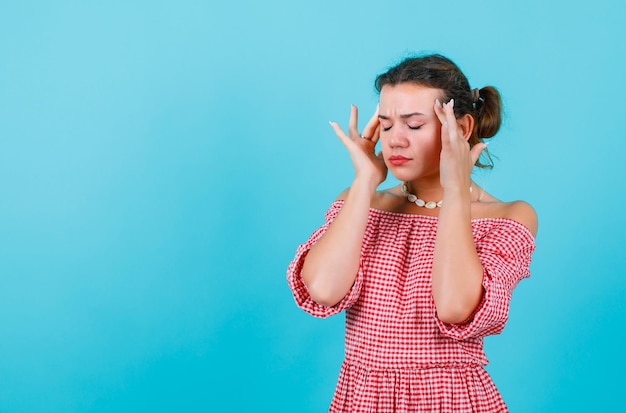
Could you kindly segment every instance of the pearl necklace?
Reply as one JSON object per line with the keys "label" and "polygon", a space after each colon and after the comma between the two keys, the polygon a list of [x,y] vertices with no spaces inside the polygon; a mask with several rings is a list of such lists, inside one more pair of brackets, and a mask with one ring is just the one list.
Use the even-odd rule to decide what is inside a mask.
{"label": "pearl necklace", "polygon": [[415,195],[408,192],[408,188],[406,183],[401,184],[401,191],[407,198],[410,202],[414,203],[419,207],[424,207],[428,209],[433,209],[437,207],[441,207],[443,203],[443,200],[437,201],[439,202],[431,201],[427,202],[419,198]]}
{"label": "pearl necklace", "polygon": [[[429,201],[427,202],[419,198],[415,195],[408,192],[408,188],[406,183],[401,184],[401,191],[404,196],[406,196],[409,202],[415,203],[418,207],[424,207],[428,209],[433,209],[437,207],[441,207],[443,203],[443,199],[437,202],[433,201]],[[472,187],[470,184],[469,191],[472,192]],[[481,196],[482,198],[482,193]]]}

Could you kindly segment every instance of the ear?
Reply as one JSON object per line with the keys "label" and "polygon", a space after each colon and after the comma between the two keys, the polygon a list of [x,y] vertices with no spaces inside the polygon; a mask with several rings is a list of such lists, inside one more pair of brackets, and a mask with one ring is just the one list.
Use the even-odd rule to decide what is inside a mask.
{"label": "ear", "polygon": [[466,114],[461,117],[457,119],[457,123],[462,132],[464,140],[468,141],[470,138],[474,128],[475,119],[469,114]]}

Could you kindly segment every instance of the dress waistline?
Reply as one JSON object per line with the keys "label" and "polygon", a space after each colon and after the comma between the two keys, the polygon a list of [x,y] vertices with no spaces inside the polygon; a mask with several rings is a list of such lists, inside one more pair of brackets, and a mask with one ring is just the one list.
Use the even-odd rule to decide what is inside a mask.
{"label": "dress waistline", "polygon": [[374,364],[370,363],[364,363],[358,360],[353,360],[346,358],[343,362],[344,365],[348,365],[369,371],[386,370],[418,370],[441,369],[470,369],[483,368],[483,364],[476,363],[455,361],[451,362],[443,362],[421,363],[414,362],[396,363],[378,363]]}

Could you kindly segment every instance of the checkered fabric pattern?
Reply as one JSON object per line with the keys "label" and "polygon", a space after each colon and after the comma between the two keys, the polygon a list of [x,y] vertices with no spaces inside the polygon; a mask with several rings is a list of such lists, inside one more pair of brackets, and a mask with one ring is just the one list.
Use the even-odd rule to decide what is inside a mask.
{"label": "checkered fabric pattern", "polygon": [[501,332],[507,320],[512,291],[521,279],[529,276],[528,270],[535,245],[534,238],[527,228],[515,221],[501,218],[473,219],[472,226],[476,248],[484,268],[484,298],[471,318],[462,324],[452,325],[441,322],[437,317],[431,290],[432,264],[438,217],[403,214],[371,209],[363,242],[359,270],[353,287],[340,303],[332,307],[321,306],[312,300],[300,275],[303,262],[312,245],[319,240],[340,210],[344,201],[335,201],[326,214],[326,223],[313,233],[307,242],[298,247],[295,258],[288,267],[287,278],[297,305],[315,317],[328,317],[346,309],[345,355],[330,412],[398,412],[507,412],[506,407],[484,367],[488,362],[483,350],[483,337]]}

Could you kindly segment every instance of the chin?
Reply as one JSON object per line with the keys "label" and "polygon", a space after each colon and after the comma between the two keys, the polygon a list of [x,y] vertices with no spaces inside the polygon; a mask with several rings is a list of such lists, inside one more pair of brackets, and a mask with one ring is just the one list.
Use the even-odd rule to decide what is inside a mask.
{"label": "chin", "polygon": [[427,171],[421,170],[417,171],[397,168],[397,169],[392,167],[387,170],[399,181],[408,182],[422,179],[437,178],[438,180],[439,174],[439,170],[432,172],[428,173]]}
{"label": "chin", "polygon": [[389,171],[393,177],[399,181],[412,181],[420,178],[419,174],[417,174],[412,171],[401,171],[390,169],[389,170]]}

